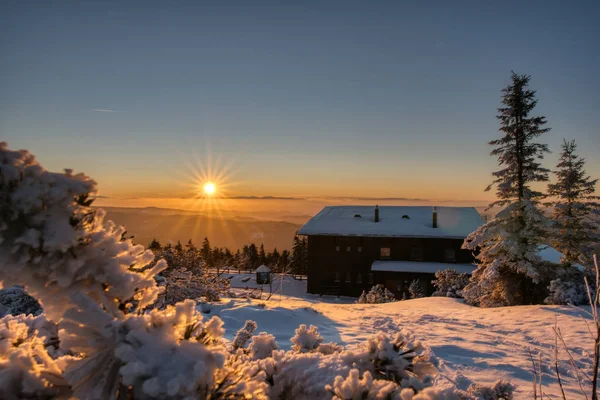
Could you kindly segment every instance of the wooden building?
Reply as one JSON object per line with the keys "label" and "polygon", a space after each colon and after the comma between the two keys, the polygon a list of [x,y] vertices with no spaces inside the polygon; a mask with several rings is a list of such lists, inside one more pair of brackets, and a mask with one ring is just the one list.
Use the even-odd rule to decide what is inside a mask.
{"label": "wooden building", "polygon": [[460,249],[465,237],[484,223],[476,209],[471,207],[440,207],[436,208],[419,206],[332,206],[326,207],[303,226],[297,234],[308,236],[308,293],[359,296],[363,290],[369,290],[374,284],[383,284],[399,298],[408,293],[408,287],[414,279],[419,279],[429,295],[433,292],[432,282],[436,271],[451,268],[461,272],[471,273],[475,268],[471,251]]}

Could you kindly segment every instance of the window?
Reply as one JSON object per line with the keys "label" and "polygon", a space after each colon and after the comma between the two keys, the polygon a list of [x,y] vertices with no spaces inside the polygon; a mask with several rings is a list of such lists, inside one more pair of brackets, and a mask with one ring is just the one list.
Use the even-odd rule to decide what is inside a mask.
{"label": "window", "polygon": [[351,250],[351,246],[347,246],[346,249],[347,252],[350,252]]}
{"label": "window", "polygon": [[391,250],[390,248],[386,248],[382,247],[381,249],[380,247],[380,257],[383,258],[389,258],[391,255]]}
{"label": "window", "polygon": [[334,282],[340,282],[340,272],[335,272]]}
{"label": "window", "polygon": [[456,254],[454,249],[452,248],[445,248],[444,251],[444,261],[448,262],[452,262],[456,261]]}
{"label": "window", "polygon": [[362,284],[362,274],[358,273],[360,274],[357,274],[356,283]]}
{"label": "window", "polygon": [[351,283],[351,274],[352,273],[348,272],[347,271],[346,276],[345,282],[347,283]]}
{"label": "window", "polygon": [[373,284],[374,282],[374,277],[373,273],[368,273],[368,282],[369,284]]}
{"label": "window", "polygon": [[412,247],[411,250],[410,255],[410,259],[418,261],[423,259],[423,252],[422,248],[418,247]]}
{"label": "window", "polygon": [[336,251],[339,252],[340,250],[340,246],[336,246]]}
{"label": "window", "polygon": [[362,252],[362,247],[358,246],[360,247],[357,247],[357,251],[360,252]]}

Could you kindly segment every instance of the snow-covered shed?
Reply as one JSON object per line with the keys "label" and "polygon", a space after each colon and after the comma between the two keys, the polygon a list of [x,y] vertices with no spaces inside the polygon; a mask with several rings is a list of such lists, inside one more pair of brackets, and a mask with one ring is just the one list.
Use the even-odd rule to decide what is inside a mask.
{"label": "snow-covered shed", "polygon": [[412,279],[419,279],[428,290],[432,290],[431,281],[436,270],[450,268],[469,273],[474,270],[472,253],[461,248],[464,239],[485,222],[474,207],[385,206],[330,206],[324,208],[303,226],[297,234],[308,236],[308,292],[313,293],[326,293],[357,296],[364,290],[378,283],[383,284],[398,296],[406,292]]}
{"label": "snow-covered shed", "polygon": [[271,281],[271,271],[267,266],[263,264],[257,268],[255,272],[256,274],[256,280],[257,284],[269,284]]}

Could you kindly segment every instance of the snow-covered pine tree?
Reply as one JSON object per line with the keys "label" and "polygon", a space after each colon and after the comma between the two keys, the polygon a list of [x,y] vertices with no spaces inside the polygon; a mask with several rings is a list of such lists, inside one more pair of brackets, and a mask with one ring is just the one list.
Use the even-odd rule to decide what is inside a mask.
{"label": "snow-covered pine tree", "polygon": [[594,195],[597,179],[592,179],[585,173],[585,160],[576,154],[577,147],[575,141],[569,141],[564,140],[560,159],[554,172],[557,178],[557,182],[548,185],[548,194],[553,199],[549,204],[553,207],[552,216],[552,228],[551,245],[565,256],[562,261],[566,264],[571,264],[579,263],[583,265],[591,266],[593,262],[590,256],[593,252],[595,247],[600,241],[600,235],[598,231],[598,224],[591,220],[593,214],[600,215],[600,205],[598,201],[599,197]]}
{"label": "snow-covered pine tree", "polygon": [[539,202],[544,198],[544,194],[531,188],[533,183],[547,181],[549,170],[542,167],[541,160],[544,154],[549,152],[547,145],[535,142],[536,138],[550,130],[544,127],[547,121],[544,116],[530,116],[537,103],[534,90],[529,89],[530,76],[512,73],[512,84],[503,90],[502,101],[504,106],[498,109],[502,138],[488,142],[494,149],[490,154],[497,157],[502,169],[493,173],[494,181],[486,190],[490,190],[495,183],[497,199],[490,207],[499,206],[504,208],[494,219],[488,222],[466,238],[462,248],[479,251],[477,257],[479,264],[463,294],[468,302],[487,307],[522,304],[544,300],[537,292],[537,283],[545,279],[544,264],[537,254],[544,240],[546,219],[539,208]]}
{"label": "snow-covered pine tree", "polygon": [[424,288],[419,279],[416,279],[411,282],[409,289],[410,298],[413,299],[426,297],[426,293]]}

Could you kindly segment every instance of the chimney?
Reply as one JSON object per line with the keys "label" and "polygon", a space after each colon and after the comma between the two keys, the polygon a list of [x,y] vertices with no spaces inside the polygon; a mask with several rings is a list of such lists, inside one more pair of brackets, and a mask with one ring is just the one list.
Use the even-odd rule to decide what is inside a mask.
{"label": "chimney", "polygon": [[436,207],[433,208],[432,221],[432,226],[433,228],[437,228],[438,226],[437,214]]}
{"label": "chimney", "polygon": [[374,222],[376,223],[380,221],[379,214],[379,209],[377,204],[374,211]]}

